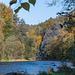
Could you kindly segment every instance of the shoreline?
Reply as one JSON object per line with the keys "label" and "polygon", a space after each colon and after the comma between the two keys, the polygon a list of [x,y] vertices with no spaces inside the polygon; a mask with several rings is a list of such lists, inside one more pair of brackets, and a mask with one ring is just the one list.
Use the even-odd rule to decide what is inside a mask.
{"label": "shoreline", "polygon": [[9,62],[25,62],[30,61],[32,60],[20,59],[15,59],[17,60],[14,59],[12,60],[0,60],[0,63],[2,63],[6,62],[4,63]]}
{"label": "shoreline", "polygon": [[[9,63],[16,62],[28,62],[41,61],[61,61],[59,60],[32,60],[20,59],[14,59],[12,60],[0,60],[0,63],[4,63],[8,62],[6,63],[11,62]],[[72,61],[67,61],[70,62]],[[66,61],[65,60],[65,62],[66,62]]]}

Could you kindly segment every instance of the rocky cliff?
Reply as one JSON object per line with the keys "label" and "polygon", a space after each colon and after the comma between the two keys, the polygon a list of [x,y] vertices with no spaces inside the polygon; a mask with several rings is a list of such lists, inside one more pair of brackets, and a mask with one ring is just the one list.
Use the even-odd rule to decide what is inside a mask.
{"label": "rocky cliff", "polygon": [[[57,25],[54,25],[50,28],[49,29],[45,34],[42,42],[40,48],[39,54],[39,58],[43,60],[47,51],[48,47],[50,50],[51,45],[56,42],[54,41],[60,38],[61,29],[62,30],[65,28],[60,24]],[[64,33],[61,34],[65,35],[66,34],[65,30]]]}

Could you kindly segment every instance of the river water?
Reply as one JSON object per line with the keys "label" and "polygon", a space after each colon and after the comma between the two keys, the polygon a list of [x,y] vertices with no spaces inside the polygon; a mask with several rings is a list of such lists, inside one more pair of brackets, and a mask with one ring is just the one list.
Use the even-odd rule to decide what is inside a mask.
{"label": "river water", "polygon": [[[62,64],[60,61],[34,61],[32,62],[8,62],[0,63],[0,74],[4,74],[14,72],[28,72],[26,73],[37,75],[38,73],[43,71],[48,72],[48,68],[53,68],[54,72],[55,71],[59,70],[56,68],[63,65]],[[66,62],[67,65],[73,68],[73,66],[70,66],[73,64],[70,62]]]}

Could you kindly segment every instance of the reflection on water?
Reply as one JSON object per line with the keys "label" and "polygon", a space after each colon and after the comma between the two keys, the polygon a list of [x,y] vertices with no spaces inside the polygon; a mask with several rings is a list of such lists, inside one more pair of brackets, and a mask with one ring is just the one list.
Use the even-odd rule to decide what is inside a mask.
{"label": "reflection on water", "polygon": [[[25,72],[26,71],[30,74],[34,74],[34,75],[38,74],[39,71],[43,71],[47,72],[48,70],[48,68],[53,68],[54,71],[57,71],[57,67],[61,66],[63,64],[59,61],[35,61],[33,62],[13,62],[9,63],[11,62],[7,63],[0,63],[0,74],[3,74],[13,72]],[[71,65],[73,64],[69,62],[67,62],[67,65],[73,67]]]}

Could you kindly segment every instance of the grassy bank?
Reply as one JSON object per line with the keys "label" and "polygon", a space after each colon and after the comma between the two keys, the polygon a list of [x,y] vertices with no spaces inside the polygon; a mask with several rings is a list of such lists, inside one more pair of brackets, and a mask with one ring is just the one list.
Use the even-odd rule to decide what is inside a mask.
{"label": "grassy bank", "polygon": [[30,61],[32,60],[20,59],[16,59],[10,60],[6,60],[2,59],[4,60],[0,60],[0,62],[22,62],[26,61]]}

